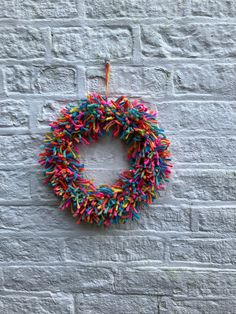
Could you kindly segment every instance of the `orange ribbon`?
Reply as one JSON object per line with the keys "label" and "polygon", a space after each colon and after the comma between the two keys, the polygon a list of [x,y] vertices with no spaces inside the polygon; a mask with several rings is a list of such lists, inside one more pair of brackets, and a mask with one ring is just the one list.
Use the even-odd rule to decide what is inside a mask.
{"label": "orange ribbon", "polygon": [[110,74],[110,63],[107,61],[105,65],[106,82],[106,98],[108,98],[108,89]]}

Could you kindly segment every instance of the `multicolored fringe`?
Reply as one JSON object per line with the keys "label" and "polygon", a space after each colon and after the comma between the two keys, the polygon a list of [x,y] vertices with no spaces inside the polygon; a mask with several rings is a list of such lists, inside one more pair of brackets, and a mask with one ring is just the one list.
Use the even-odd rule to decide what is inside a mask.
{"label": "multicolored fringe", "polygon": [[[61,112],[61,116],[55,121],[51,123],[51,132],[46,135],[44,148],[40,156],[40,163],[45,169],[46,182],[52,187],[56,195],[61,196],[61,209],[71,208],[73,216],[77,218],[77,223],[84,222],[107,226],[111,224],[124,223],[130,219],[139,218],[139,210],[141,203],[151,203],[158,195],[158,190],[163,189],[163,183],[168,180],[171,168],[168,148],[170,143],[164,134],[164,131],[158,128],[156,118],[156,113],[150,110],[142,103],[137,100],[131,101],[123,96],[114,101],[94,93],[88,95],[87,100],[80,100],[78,105],[67,105]],[[110,186],[101,184],[98,188],[83,174],[84,166],[80,161],[79,144],[87,145],[97,140],[108,133],[128,144],[128,158],[131,168],[121,173],[117,181]]]}

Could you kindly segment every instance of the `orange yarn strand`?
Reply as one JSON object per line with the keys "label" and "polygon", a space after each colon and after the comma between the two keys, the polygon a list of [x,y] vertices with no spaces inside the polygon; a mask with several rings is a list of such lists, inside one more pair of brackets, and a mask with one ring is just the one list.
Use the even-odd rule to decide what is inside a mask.
{"label": "orange yarn strand", "polygon": [[106,82],[106,98],[108,98],[108,88],[109,84],[110,72],[110,63],[107,61],[105,65]]}

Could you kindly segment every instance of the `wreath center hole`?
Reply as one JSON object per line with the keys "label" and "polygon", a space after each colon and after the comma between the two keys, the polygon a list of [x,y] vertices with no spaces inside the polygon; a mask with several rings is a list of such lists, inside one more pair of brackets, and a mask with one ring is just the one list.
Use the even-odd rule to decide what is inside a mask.
{"label": "wreath center hole", "polygon": [[99,185],[106,184],[110,185],[114,183],[118,178],[119,174],[124,170],[129,168],[129,164],[127,158],[128,146],[123,143],[117,138],[107,136],[100,138],[97,142],[87,145],[81,145],[80,148],[81,162],[84,164],[85,168],[84,174],[90,179],[94,179],[94,184],[98,187]]}

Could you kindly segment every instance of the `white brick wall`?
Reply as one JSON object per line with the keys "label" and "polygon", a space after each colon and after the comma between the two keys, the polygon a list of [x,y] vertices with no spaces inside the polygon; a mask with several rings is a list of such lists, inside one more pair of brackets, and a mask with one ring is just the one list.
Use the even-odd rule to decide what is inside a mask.
{"label": "white brick wall", "polygon": [[[2,0],[0,12],[0,263],[0,313],[19,314],[87,314],[137,314],[169,314],[236,313],[236,114],[236,2],[232,0],[68,0]],[[141,97],[156,105],[160,116],[160,125],[165,128],[172,142],[174,170],[171,183],[158,202],[143,211],[141,221],[104,230],[84,225],[77,226],[69,213],[57,211],[58,202],[50,189],[42,184],[42,176],[37,161],[37,155],[49,122],[56,117],[59,110],[67,101],[84,97],[87,91],[104,92],[104,59],[111,59],[110,96],[124,95]],[[96,183],[111,182],[126,165],[126,149],[118,142],[104,139],[95,147],[84,148],[82,152],[88,175],[95,178]]]}

